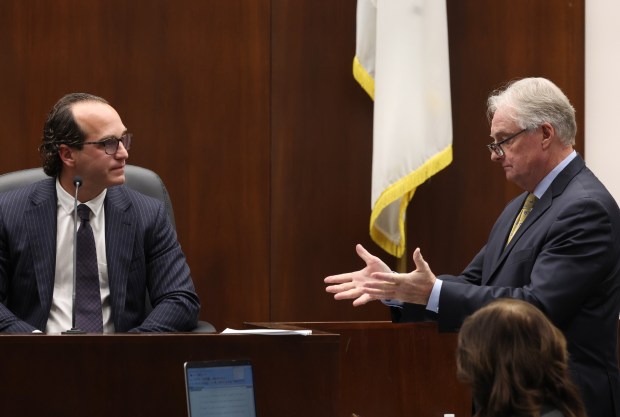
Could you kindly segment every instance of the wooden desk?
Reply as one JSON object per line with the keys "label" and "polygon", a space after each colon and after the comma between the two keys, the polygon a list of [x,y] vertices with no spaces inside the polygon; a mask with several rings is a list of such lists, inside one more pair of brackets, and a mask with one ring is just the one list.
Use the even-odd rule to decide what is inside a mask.
{"label": "wooden desk", "polygon": [[456,380],[456,353],[457,333],[438,333],[436,323],[412,323],[396,324],[389,322],[308,322],[298,323],[288,322],[284,323],[247,323],[247,327],[290,328],[303,328],[341,334],[340,353],[340,381],[341,391],[339,417],[350,417],[354,412],[361,417],[398,417],[402,416],[443,417],[444,413],[454,413],[458,417],[471,416],[472,401],[470,388]]}
{"label": "wooden desk", "polygon": [[219,335],[209,334],[121,334],[113,335],[0,335],[0,353],[2,360],[0,367],[0,414],[4,416],[120,417],[124,416],[177,417],[187,416],[183,371],[184,361],[232,358],[250,358],[254,365],[256,388],[256,403],[258,415],[268,417],[313,416],[336,416],[339,391],[338,370],[339,364],[339,336],[332,334],[317,334],[310,336]]}

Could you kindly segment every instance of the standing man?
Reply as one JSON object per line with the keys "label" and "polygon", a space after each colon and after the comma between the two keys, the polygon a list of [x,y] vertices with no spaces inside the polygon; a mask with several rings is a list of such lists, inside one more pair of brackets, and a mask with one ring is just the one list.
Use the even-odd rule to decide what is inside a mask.
{"label": "standing man", "polygon": [[459,276],[443,275],[436,277],[423,259],[419,248],[412,253],[416,269],[406,274],[393,274],[385,263],[358,245],[357,252],[367,265],[360,271],[327,277],[327,292],[334,293],[337,300],[354,299],[353,306],[359,306],[377,298],[392,306],[394,320],[401,322],[435,319],[441,331],[457,331],[466,317],[495,299],[504,298],[522,299],[540,308],[566,336],[572,374],[581,392],[590,417],[620,417],[620,376],[618,368],[618,320],[620,309],[620,210],[613,198],[574,150],[576,127],[574,109],[562,91],[550,81],[542,78],[527,78],[509,84],[506,88],[491,95],[488,100],[488,115],[491,121],[491,143],[487,146],[493,161],[501,164],[507,179],[526,191],[509,203],[492,228],[487,243]]}
{"label": "standing man", "polygon": [[[76,177],[82,178],[78,193],[79,235],[83,230],[89,233],[87,243],[82,244],[79,236],[76,282],[76,327],[89,332],[156,332],[189,331],[196,327],[200,307],[186,260],[162,202],[143,195],[124,186],[125,176],[124,170],[132,138],[117,112],[102,98],[88,94],[76,93],[62,97],[51,110],[45,123],[41,148],[44,171],[50,178],[0,195],[0,331],[16,333],[44,332],[59,333],[72,328],[74,198],[76,194]],[[147,292],[153,307],[152,311],[147,311]],[[84,252],[89,244],[92,250],[89,255]],[[82,301],[90,296],[88,304]]]}

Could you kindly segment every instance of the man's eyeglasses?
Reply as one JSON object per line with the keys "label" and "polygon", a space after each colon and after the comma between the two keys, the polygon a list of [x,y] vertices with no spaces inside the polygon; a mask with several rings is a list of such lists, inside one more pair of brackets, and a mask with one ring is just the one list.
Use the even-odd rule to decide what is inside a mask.
{"label": "man's eyeglasses", "polygon": [[131,145],[132,137],[132,133],[124,133],[120,138],[114,137],[109,137],[102,139],[98,141],[93,141],[77,142],[67,143],[67,145],[72,146],[86,145],[91,144],[96,145],[103,146],[106,154],[113,155],[117,153],[119,147],[119,143],[122,143],[125,149],[129,150]]}
{"label": "man's eyeglasses", "polygon": [[515,138],[519,135],[527,130],[528,129],[524,129],[512,135],[511,135],[504,139],[498,142],[493,142],[487,145],[486,145],[490,152],[492,153],[494,152],[498,157],[502,157],[506,154],[505,153],[501,147],[501,145]]}

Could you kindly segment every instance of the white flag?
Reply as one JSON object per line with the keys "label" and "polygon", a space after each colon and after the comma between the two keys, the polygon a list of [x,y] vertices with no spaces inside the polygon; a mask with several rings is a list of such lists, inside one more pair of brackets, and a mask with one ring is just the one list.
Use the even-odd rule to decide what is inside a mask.
{"label": "white flag", "polygon": [[418,186],[452,162],[452,128],[446,3],[442,0],[358,0],[356,50],[353,68],[355,78],[374,100],[373,151],[370,233],[374,241],[391,255],[402,257],[405,247],[405,216],[407,206]]}

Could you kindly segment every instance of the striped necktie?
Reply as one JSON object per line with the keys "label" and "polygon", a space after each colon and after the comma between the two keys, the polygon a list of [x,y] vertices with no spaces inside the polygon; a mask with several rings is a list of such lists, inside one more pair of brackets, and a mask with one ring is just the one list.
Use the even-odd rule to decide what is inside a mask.
{"label": "striped necktie", "polygon": [[534,194],[530,193],[527,197],[514,223],[507,240],[506,245],[507,246],[519,228],[523,223],[526,219],[529,214],[532,210],[535,203],[538,199]]}

